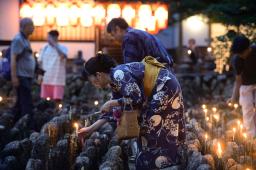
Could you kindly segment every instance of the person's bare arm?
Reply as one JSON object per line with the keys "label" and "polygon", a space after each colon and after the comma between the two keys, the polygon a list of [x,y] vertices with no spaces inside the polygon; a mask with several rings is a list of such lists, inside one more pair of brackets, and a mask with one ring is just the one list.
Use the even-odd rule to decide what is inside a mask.
{"label": "person's bare arm", "polygon": [[239,90],[242,83],[242,79],[241,75],[236,75],[232,94],[230,101],[230,102],[234,103],[235,102],[239,99]]}
{"label": "person's bare arm", "polygon": [[17,68],[17,55],[13,54],[12,53],[11,60],[11,78],[13,86],[16,87],[19,85],[19,81],[18,80],[16,68]]}

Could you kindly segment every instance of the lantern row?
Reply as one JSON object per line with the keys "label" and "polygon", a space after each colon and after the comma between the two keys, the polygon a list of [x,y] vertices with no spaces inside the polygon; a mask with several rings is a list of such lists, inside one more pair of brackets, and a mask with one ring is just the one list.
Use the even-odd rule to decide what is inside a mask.
{"label": "lantern row", "polygon": [[35,26],[51,25],[64,26],[62,27],[73,25],[71,26],[76,26],[80,25],[86,27],[90,27],[94,25],[103,26],[107,23],[113,18],[119,17],[123,17],[128,23],[130,25],[136,28],[153,32],[167,27],[168,14],[167,5],[163,4],[141,4],[137,3],[121,4],[87,3],[76,4],[62,3],[44,3],[37,2],[33,3],[22,3],[20,10],[20,18],[28,17],[33,19]]}

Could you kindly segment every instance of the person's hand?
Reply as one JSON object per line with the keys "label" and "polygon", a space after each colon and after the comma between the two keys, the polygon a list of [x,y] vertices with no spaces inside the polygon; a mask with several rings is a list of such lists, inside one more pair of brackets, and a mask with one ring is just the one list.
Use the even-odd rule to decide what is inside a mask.
{"label": "person's hand", "polygon": [[18,87],[19,85],[19,81],[17,76],[13,77],[12,78],[12,84],[14,87]]}
{"label": "person's hand", "polygon": [[85,127],[78,130],[78,136],[80,139],[86,137],[86,136],[90,136],[93,132],[92,128],[90,125],[89,127]]}

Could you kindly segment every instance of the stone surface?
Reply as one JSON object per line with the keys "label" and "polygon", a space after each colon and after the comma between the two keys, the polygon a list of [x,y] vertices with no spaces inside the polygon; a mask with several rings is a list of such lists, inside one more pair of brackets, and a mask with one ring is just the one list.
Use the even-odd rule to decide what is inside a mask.
{"label": "stone surface", "polygon": [[42,162],[40,159],[29,159],[29,160],[26,166],[26,170],[44,170]]}

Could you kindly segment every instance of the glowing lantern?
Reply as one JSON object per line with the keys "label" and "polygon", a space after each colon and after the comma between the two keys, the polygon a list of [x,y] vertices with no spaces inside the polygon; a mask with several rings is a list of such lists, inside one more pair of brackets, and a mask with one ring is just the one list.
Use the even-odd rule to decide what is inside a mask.
{"label": "glowing lantern", "polygon": [[81,15],[80,20],[81,25],[85,27],[89,27],[93,25],[92,10],[92,8],[90,4],[83,4],[81,8],[80,15]]}
{"label": "glowing lantern", "polygon": [[132,8],[132,6],[128,5],[127,6],[126,5],[122,11],[122,17],[126,20],[129,25],[133,24],[132,23],[132,20],[135,16],[135,9]]}
{"label": "glowing lantern", "polygon": [[93,18],[90,16],[84,16],[86,15],[82,16],[80,21],[82,26],[87,27],[89,27],[93,25]]}
{"label": "glowing lantern", "polygon": [[104,7],[101,5],[97,5],[93,10],[93,16],[95,20],[95,24],[97,25],[101,25],[102,23],[103,18],[105,18],[106,11]]}
{"label": "glowing lantern", "polygon": [[107,8],[107,17],[108,23],[112,18],[116,18],[121,16],[121,9],[119,5],[117,4],[110,4]]}
{"label": "glowing lantern", "polygon": [[35,26],[42,26],[46,23],[45,22],[44,7],[43,4],[39,3],[35,3],[33,6],[33,14],[34,14],[32,18]]}
{"label": "glowing lantern", "polygon": [[152,12],[151,7],[150,5],[144,5],[146,4],[142,5],[139,7],[138,14],[138,15],[141,20],[145,19],[143,20],[147,20],[152,16]]}
{"label": "glowing lantern", "polygon": [[77,25],[78,21],[78,17],[80,16],[79,9],[77,6],[77,5],[74,4],[70,7],[69,12],[69,20],[71,25]]}
{"label": "glowing lantern", "polygon": [[187,19],[186,20],[185,22],[190,29],[195,32],[197,32],[201,31],[204,26],[204,24],[205,24],[203,20],[204,18],[202,16],[198,15],[194,16],[192,16]]}
{"label": "glowing lantern", "polygon": [[168,14],[168,10],[162,6],[161,6],[157,8],[155,12],[155,16],[157,21],[157,25],[159,29],[162,29],[167,27]]}
{"label": "glowing lantern", "polygon": [[147,21],[146,22],[146,27],[147,31],[152,32],[150,33],[155,33],[156,31],[156,20],[154,16],[151,16],[149,20]]}
{"label": "glowing lantern", "polygon": [[29,17],[30,19],[33,15],[33,11],[29,4],[25,3],[21,6],[20,13],[21,18]]}
{"label": "glowing lantern", "polygon": [[55,16],[56,12],[56,9],[54,5],[52,4],[48,4],[45,10],[46,18],[48,26],[49,25],[53,25],[54,24],[54,20],[56,15]]}
{"label": "glowing lantern", "polygon": [[68,6],[67,8],[66,4],[60,4],[58,8],[57,9],[57,14],[56,21],[58,26],[68,26],[69,22],[69,18],[68,14],[69,16],[68,10]]}
{"label": "glowing lantern", "polygon": [[137,21],[136,19],[135,28],[138,29],[146,31],[145,30],[145,26],[143,22],[141,21],[143,20],[138,19]]}

